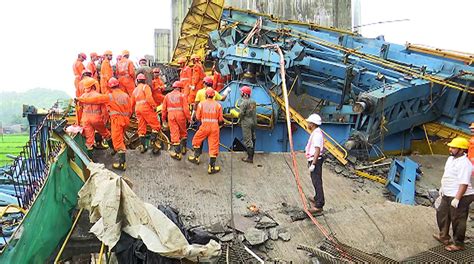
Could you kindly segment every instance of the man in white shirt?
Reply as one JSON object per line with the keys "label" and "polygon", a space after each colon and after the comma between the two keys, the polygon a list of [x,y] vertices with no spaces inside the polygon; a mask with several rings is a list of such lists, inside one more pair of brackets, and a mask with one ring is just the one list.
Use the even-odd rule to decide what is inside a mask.
{"label": "man in white shirt", "polygon": [[312,131],[305,149],[305,153],[308,163],[311,178],[315,193],[314,197],[310,197],[308,198],[310,202],[311,206],[308,210],[312,213],[317,213],[323,211],[323,207],[325,203],[323,187],[322,176],[322,168],[323,160],[322,155],[324,147],[324,139],[322,131],[319,127],[322,123],[321,117],[317,114],[311,114],[306,120],[308,123],[308,128]]}
{"label": "man in white shirt", "polygon": [[[466,138],[456,137],[448,144],[450,156],[447,161],[444,169],[444,173],[441,181],[440,196],[442,197],[440,205],[437,209],[436,216],[439,229],[439,235],[433,235],[434,238],[446,245],[445,249],[449,251],[455,251],[464,250],[464,242],[466,230],[466,224],[470,205],[474,200],[474,191],[471,182],[472,165],[466,154],[469,144]],[[450,242],[450,237],[449,233],[450,225],[452,225],[453,235],[453,243]]]}

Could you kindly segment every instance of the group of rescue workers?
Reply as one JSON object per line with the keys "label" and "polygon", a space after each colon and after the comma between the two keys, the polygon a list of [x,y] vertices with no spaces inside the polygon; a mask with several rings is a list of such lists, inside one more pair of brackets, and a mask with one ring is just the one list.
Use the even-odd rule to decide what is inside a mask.
{"label": "group of rescue workers", "polygon": [[[179,80],[172,84],[173,91],[165,94],[165,84],[161,78],[160,68],[149,68],[147,59],[143,58],[139,60],[139,67],[135,68],[134,64],[129,58],[130,54],[126,49],[117,58],[116,64],[112,65],[112,52],[107,50],[102,57],[95,53],[90,53],[90,60],[85,67],[83,63],[87,58],[86,54],[80,52],[73,66],[75,78],[77,123],[83,127],[83,134],[86,139],[86,146],[91,156],[94,146],[101,145],[108,146],[112,151],[112,155],[118,153],[119,161],[113,164],[113,169],[126,170],[126,147],[124,139],[125,133],[130,124],[130,119],[134,114],[138,122],[137,132],[140,143],[139,149],[142,154],[148,150],[147,137],[147,127],[151,127],[150,144],[153,154],[159,154],[161,149],[160,133],[161,129],[169,129],[172,148],[169,155],[179,161],[186,153],[189,124],[200,123],[192,141],[194,152],[187,160],[199,165],[203,142],[207,138],[209,149],[209,160],[208,173],[212,174],[220,171],[220,167],[216,165],[216,159],[219,153],[220,138],[220,127],[224,122],[222,107],[217,101],[225,100],[230,91],[230,87],[219,93],[224,87],[225,79],[215,70],[212,77],[206,75],[199,55],[193,54],[190,59],[192,63],[188,65],[186,58],[177,59],[180,66]],[[248,86],[243,86],[240,90],[242,99],[237,113],[242,127],[244,144],[247,149],[247,157],[241,160],[253,163],[255,143],[256,113],[256,102],[250,98],[252,89]],[[102,142],[96,142],[96,132],[103,138]]]}

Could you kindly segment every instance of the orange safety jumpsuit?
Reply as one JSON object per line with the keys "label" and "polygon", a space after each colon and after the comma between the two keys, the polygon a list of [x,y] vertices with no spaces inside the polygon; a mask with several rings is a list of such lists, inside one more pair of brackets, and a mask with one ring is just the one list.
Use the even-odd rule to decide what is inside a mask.
{"label": "orange safety jumpsuit", "polygon": [[96,66],[95,62],[91,61],[87,64],[87,69],[91,71],[92,74],[92,78],[95,78],[93,79],[98,80],[97,66]]}
{"label": "orange safety jumpsuit", "polygon": [[186,122],[191,120],[188,104],[185,95],[178,90],[179,89],[175,89],[166,95],[163,102],[162,107],[162,116],[163,120],[167,120],[170,129],[171,139],[172,144],[179,144],[181,140],[187,138],[187,131]]}
{"label": "orange safety jumpsuit", "polygon": [[196,113],[196,117],[201,123],[200,127],[194,136],[192,142],[193,148],[199,148],[204,140],[208,137],[209,153],[209,157],[216,157],[219,153],[220,133],[219,122],[223,122],[223,117],[222,106],[217,102],[210,98],[209,97],[206,101],[199,103]]}
{"label": "orange safety jumpsuit", "polygon": [[111,93],[110,92],[108,85],[108,82],[111,77],[113,77],[113,70],[111,66],[110,61],[106,58],[102,61],[100,73],[100,93],[105,94]]}
{"label": "orange safety jumpsuit", "polygon": [[155,111],[157,105],[152,96],[151,89],[147,84],[139,83],[133,92],[131,97],[132,99],[132,105],[134,106],[136,115],[138,120],[138,136],[145,136],[146,134],[147,124],[151,127],[153,131],[158,131],[162,128],[159,122],[158,123],[157,115]]}
{"label": "orange safety jumpsuit", "polygon": [[80,102],[87,103],[98,104],[105,103],[109,109],[109,113],[111,125],[111,133],[113,146],[115,151],[120,152],[118,151],[125,152],[126,148],[124,141],[125,130],[128,128],[130,121],[130,117],[132,113],[132,105],[131,100],[127,93],[124,92],[120,89],[111,89],[111,93],[104,95],[100,95],[96,97],[80,98]]}
{"label": "orange safety jumpsuit", "polygon": [[81,81],[82,73],[85,68],[81,60],[80,61],[79,57],[73,65],[73,71],[75,76],[75,80],[74,83],[75,87],[76,97],[78,97],[79,83]]}
{"label": "orange safety jumpsuit", "polygon": [[[95,130],[101,135],[103,139],[110,139],[110,131],[106,128],[104,118],[104,112],[107,112],[105,104],[82,103],[83,108],[83,112],[81,122],[83,129],[83,133],[86,139],[86,146],[90,149],[94,145],[95,139]],[[83,99],[91,97],[96,97],[101,94],[94,90],[90,90],[92,91],[87,91],[79,98]]]}
{"label": "orange safety jumpsuit", "polygon": [[183,66],[185,67],[181,68],[180,77],[180,81],[182,82],[183,86],[183,92],[186,97],[186,99],[189,94],[189,86],[191,82],[192,72],[192,68],[188,66]]}
{"label": "orange safety jumpsuit", "polygon": [[201,63],[197,62],[196,63],[192,68],[192,73],[191,82],[190,86],[193,86],[194,86],[194,90],[190,87],[189,92],[188,99],[188,103],[190,104],[194,103],[197,91],[198,91],[203,88],[203,80],[206,75],[205,74],[204,69]]}
{"label": "orange safety jumpsuit", "polygon": [[118,62],[117,61],[116,70],[117,75],[119,82],[119,87],[124,91],[131,95],[135,88],[135,82],[134,84],[135,76],[135,69],[132,61],[124,57]]}
{"label": "orange safety jumpsuit", "polygon": [[216,92],[220,92],[223,88],[225,84],[225,80],[219,72],[215,71],[214,70],[213,79],[213,87],[212,87]]}
{"label": "orange safety jumpsuit", "polygon": [[165,86],[163,82],[160,77],[159,77],[152,79],[152,96],[154,100],[158,105],[162,104],[165,96],[164,97],[163,92],[165,88]]}

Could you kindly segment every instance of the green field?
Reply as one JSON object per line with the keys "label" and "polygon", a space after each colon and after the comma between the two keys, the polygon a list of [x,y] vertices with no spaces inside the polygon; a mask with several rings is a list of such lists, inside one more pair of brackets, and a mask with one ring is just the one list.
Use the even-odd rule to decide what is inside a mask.
{"label": "green field", "polygon": [[29,135],[27,134],[13,134],[9,135],[0,135],[0,166],[4,166],[6,164],[11,164],[13,160],[5,156],[8,154],[17,155],[21,152],[21,151],[23,147],[29,139]]}

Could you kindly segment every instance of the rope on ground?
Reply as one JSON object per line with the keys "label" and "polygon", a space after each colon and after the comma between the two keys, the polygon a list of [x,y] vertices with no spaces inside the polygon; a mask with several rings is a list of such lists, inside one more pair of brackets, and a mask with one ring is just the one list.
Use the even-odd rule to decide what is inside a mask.
{"label": "rope on ground", "polygon": [[65,239],[54,261],[55,264],[58,263],[59,260],[72,234],[83,211],[83,208],[81,208],[77,214],[72,226]]}
{"label": "rope on ground", "polygon": [[[304,193],[302,188],[298,170],[294,148],[289,107],[288,94],[285,77],[285,63],[283,53],[278,45],[274,44],[275,45],[266,45],[266,47],[273,47],[278,53],[280,57],[280,73],[281,77],[282,85],[283,96],[285,104],[285,112],[287,128],[290,147],[290,151],[292,160],[293,174],[294,175],[301,201],[302,202],[304,211],[322,234],[329,240],[333,242],[338,245],[338,243],[321,224],[317,220],[309,211],[307,205],[306,201],[306,197]],[[336,249],[340,252],[342,256],[350,261],[351,259],[343,249],[338,246],[337,245]]]}

